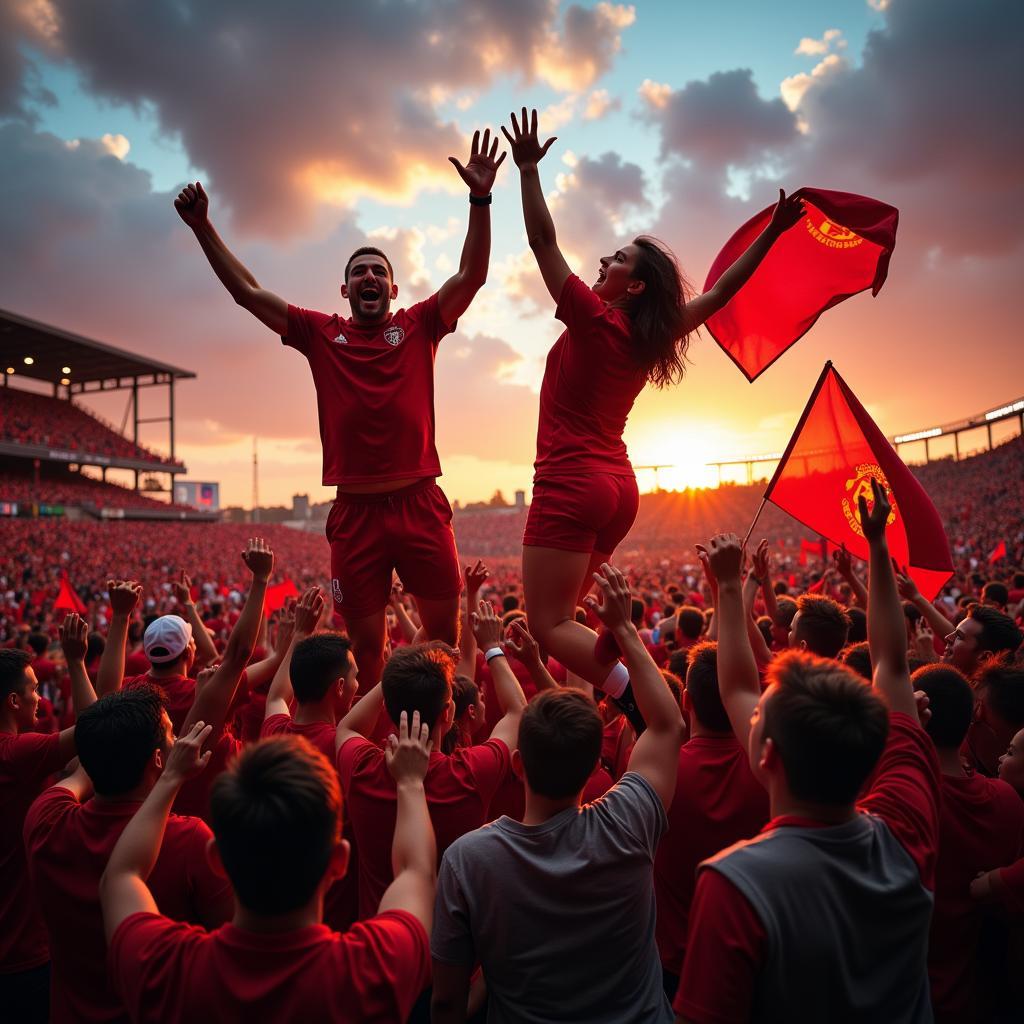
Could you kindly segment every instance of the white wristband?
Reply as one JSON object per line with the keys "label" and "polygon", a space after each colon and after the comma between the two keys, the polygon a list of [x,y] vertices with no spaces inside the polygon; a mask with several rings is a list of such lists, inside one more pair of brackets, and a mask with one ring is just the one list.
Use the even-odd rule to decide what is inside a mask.
{"label": "white wristband", "polygon": [[505,653],[500,646],[496,646],[489,649],[485,652],[485,661],[489,663],[494,657],[500,656],[504,656]]}

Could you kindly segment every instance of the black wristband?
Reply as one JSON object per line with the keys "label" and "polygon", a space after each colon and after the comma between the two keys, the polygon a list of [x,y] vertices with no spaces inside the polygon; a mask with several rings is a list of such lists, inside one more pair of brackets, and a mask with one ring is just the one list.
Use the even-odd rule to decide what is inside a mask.
{"label": "black wristband", "polygon": [[471,205],[478,206],[489,206],[492,202],[492,195],[490,192],[485,196],[476,196],[471,193],[469,195],[469,201]]}
{"label": "black wristband", "polygon": [[631,684],[627,684],[626,688],[619,697],[608,697],[622,712],[638,737],[645,731],[646,725],[634,697]]}

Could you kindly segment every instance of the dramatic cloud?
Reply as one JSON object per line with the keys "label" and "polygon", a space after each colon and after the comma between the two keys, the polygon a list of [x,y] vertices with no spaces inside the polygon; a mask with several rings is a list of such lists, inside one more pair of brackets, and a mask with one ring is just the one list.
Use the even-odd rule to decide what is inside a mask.
{"label": "dramatic cloud", "polygon": [[799,55],[821,56],[835,49],[845,49],[847,44],[840,29],[831,28],[826,30],[821,38],[803,37],[794,52]]}
{"label": "dramatic cloud", "polygon": [[[463,152],[467,142],[456,126],[439,118],[435,105],[449,95],[480,91],[498,75],[515,74],[527,82],[539,78],[566,90],[587,89],[609,66],[620,46],[620,33],[635,19],[632,8],[602,2],[592,9],[570,4],[562,13],[556,0],[433,0],[359,5],[357,17],[351,6],[322,0],[297,10],[272,0],[233,0],[215,5],[197,0],[48,0],[46,24],[23,17],[10,27],[46,53],[74,65],[93,94],[130,104],[149,103],[165,133],[179,138],[192,164],[202,169],[215,195],[232,207],[241,228],[282,236],[300,233],[309,226],[318,201],[346,205],[363,194],[389,201],[410,201],[423,187],[462,188],[446,157]],[[16,105],[24,69],[6,40],[0,53],[0,104]]]}

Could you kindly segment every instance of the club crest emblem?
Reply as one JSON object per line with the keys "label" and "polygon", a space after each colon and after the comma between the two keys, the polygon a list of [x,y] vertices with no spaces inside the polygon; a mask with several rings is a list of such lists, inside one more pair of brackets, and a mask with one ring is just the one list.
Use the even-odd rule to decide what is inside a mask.
{"label": "club crest emblem", "polygon": [[863,463],[856,467],[854,477],[846,481],[845,488],[848,493],[842,500],[843,512],[852,531],[858,536],[864,537],[863,529],[861,525],[858,498],[863,495],[870,509],[874,504],[870,478],[876,478],[884,489],[892,508],[885,524],[890,527],[895,521],[897,516],[897,508],[894,496],[886,478],[880,467],[873,463]]}
{"label": "club crest emblem", "polygon": [[338,335],[332,341],[337,344],[348,344],[348,340],[344,334],[339,331]]}
{"label": "club crest emblem", "polygon": [[808,233],[817,241],[828,248],[839,249],[849,249],[860,245],[864,241],[861,237],[846,227],[837,224],[828,219],[823,219],[820,224],[815,224],[811,217],[807,217],[804,222]]}
{"label": "club crest emblem", "polygon": [[340,580],[336,578],[332,578],[332,594],[334,602],[339,605],[343,602],[343,595]]}
{"label": "club crest emblem", "polygon": [[395,325],[387,328],[384,332],[384,338],[387,343],[393,347],[397,347],[404,339],[405,333],[402,327]]}

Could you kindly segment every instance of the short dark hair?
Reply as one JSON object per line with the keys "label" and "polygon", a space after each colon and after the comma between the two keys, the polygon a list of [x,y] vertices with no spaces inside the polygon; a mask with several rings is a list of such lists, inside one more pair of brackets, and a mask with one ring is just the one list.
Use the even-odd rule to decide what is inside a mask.
{"label": "short dark hair", "polygon": [[966,677],[957,669],[948,664],[927,664],[914,672],[911,680],[914,690],[921,690],[928,696],[930,715],[924,727],[938,749],[959,749],[970,728],[974,711],[974,693]]}
{"label": "short dark hair", "polygon": [[329,865],[332,852],[341,835],[342,798],[337,775],[329,761],[302,736],[286,735],[264,739],[245,748],[214,781],[210,796],[211,823],[219,853],[240,905],[255,912],[268,915],[286,913],[303,905],[313,896]]}
{"label": "short dark hair", "polygon": [[849,644],[840,652],[839,660],[863,678],[870,682],[873,678],[873,668],[869,645],[866,640]]}
{"label": "short dark hair", "polygon": [[998,654],[1002,652],[1016,652],[1020,646],[1024,635],[1009,616],[992,607],[979,604],[969,606],[967,616],[980,624],[982,628],[978,641],[978,649]]}
{"label": "short dark hair", "polygon": [[764,738],[771,738],[777,746],[789,788],[796,798],[829,805],[844,805],[853,802],[881,756],[888,735],[889,715],[885,704],[863,679],[836,661],[793,650],[778,656],[768,668],[770,691],[764,703]]}
{"label": "short dark hair", "polygon": [[166,736],[162,721],[162,713],[166,706],[166,695],[161,687],[147,683],[139,683],[128,688],[107,694],[82,711],[77,717],[75,737],[79,759],[99,796],[115,797],[129,792],[139,785],[154,751],[162,748]]}
{"label": "short dark hair", "polygon": [[584,787],[600,756],[603,736],[603,728],[600,716],[592,701],[581,692],[569,688],[543,692],[527,705],[520,721],[518,745],[527,782],[533,791],[550,799],[564,799],[580,792]]}
{"label": "short dark hair", "polygon": [[502,614],[511,611],[519,609],[519,598],[514,594],[506,594],[502,599]]}
{"label": "short dark hair", "polygon": [[689,648],[680,648],[672,651],[669,656],[666,666],[670,672],[681,678],[685,678],[687,670],[689,655]]}
{"label": "short dark hair", "polygon": [[797,600],[797,608],[800,614],[796,640],[805,642],[809,651],[823,658],[835,658],[846,644],[850,623],[849,617],[840,605],[829,597],[818,594],[804,594]]}
{"label": "short dark hair", "polygon": [[668,670],[663,668],[661,671],[661,675],[670,691],[677,705],[681,708],[682,695],[684,687],[683,680],[677,675]]}
{"label": "short dark hair", "polygon": [[904,616],[909,624],[913,625],[922,617],[922,613],[920,609],[910,601],[903,601],[902,606]]}
{"label": "short dark hair", "polygon": [[772,633],[773,621],[770,616],[766,615],[757,616],[756,624],[766,644],[770,649],[773,639]]}
{"label": "short dark hair", "polygon": [[987,662],[975,676],[975,686],[983,701],[996,716],[1016,729],[1024,727],[1024,664],[1014,660],[1010,654],[1004,653]]}
{"label": "short dark hair", "polygon": [[633,624],[638,627],[643,624],[645,618],[646,606],[641,598],[633,597],[631,603],[630,617]]}
{"label": "short dark hair", "polygon": [[27,642],[37,657],[43,656],[49,646],[49,640],[45,634],[38,632],[31,632],[27,638]]}
{"label": "short dark hair", "polygon": [[847,636],[847,644],[852,644],[864,642],[867,638],[867,621],[866,612],[862,608],[855,606],[846,608],[846,614],[850,621],[850,625]]}
{"label": "short dark hair", "polygon": [[788,596],[780,596],[777,601],[776,623],[789,629],[798,609],[798,604],[796,600]]}
{"label": "short dark hair", "polygon": [[982,601],[993,601],[1003,609],[1007,606],[1009,599],[1009,591],[1005,584],[995,581],[985,583],[982,593]]}
{"label": "short dark hair", "polygon": [[686,675],[686,690],[689,695],[695,717],[706,728],[721,732],[729,732],[732,728],[721,698],[717,673],[717,642],[707,641],[696,644],[689,649],[689,657]]}
{"label": "short dark hair", "polygon": [[86,658],[86,662],[90,663],[101,656],[105,648],[105,638],[103,634],[94,630],[88,634]]}
{"label": "short dark hair", "polygon": [[694,640],[700,637],[704,631],[705,621],[703,612],[694,606],[684,604],[676,613],[676,624],[677,632],[689,639]]}
{"label": "short dark hair", "polygon": [[[479,700],[479,689],[474,681],[468,676],[458,673],[454,678],[452,686],[452,699],[454,707],[453,719],[457,719]],[[458,726],[453,722],[452,726],[442,739],[441,748],[444,753],[451,754],[457,749],[460,734]]]}
{"label": "short dark hair", "polygon": [[385,707],[393,723],[398,726],[402,710],[406,711],[411,721],[414,711],[419,711],[422,723],[432,729],[441,717],[452,695],[452,686],[455,674],[455,662],[449,649],[437,644],[419,644],[400,648],[393,653],[385,665],[382,674],[382,690]]}
{"label": "short dark hair", "polygon": [[346,264],[344,274],[344,280],[347,281],[352,263],[359,257],[365,255],[375,255],[381,257],[387,266],[390,275],[394,280],[394,274],[392,265],[386,254],[380,249],[376,247],[367,245],[357,248],[350,256]]}
{"label": "short dark hair", "polygon": [[25,671],[32,659],[31,655],[26,651],[15,648],[0,648],[0,700],[6,700],[7,696],[12,693],[24,694],[26,679]]}
{"label": "short dark hair", "polygon": [[351,641],[341,633],[326,631],[313,634],[297,642],[293,649],[290,670],[290,678],[296,701],[300,704],[316,703],[323,699],[332,685],[348,672],[351,662]]}

